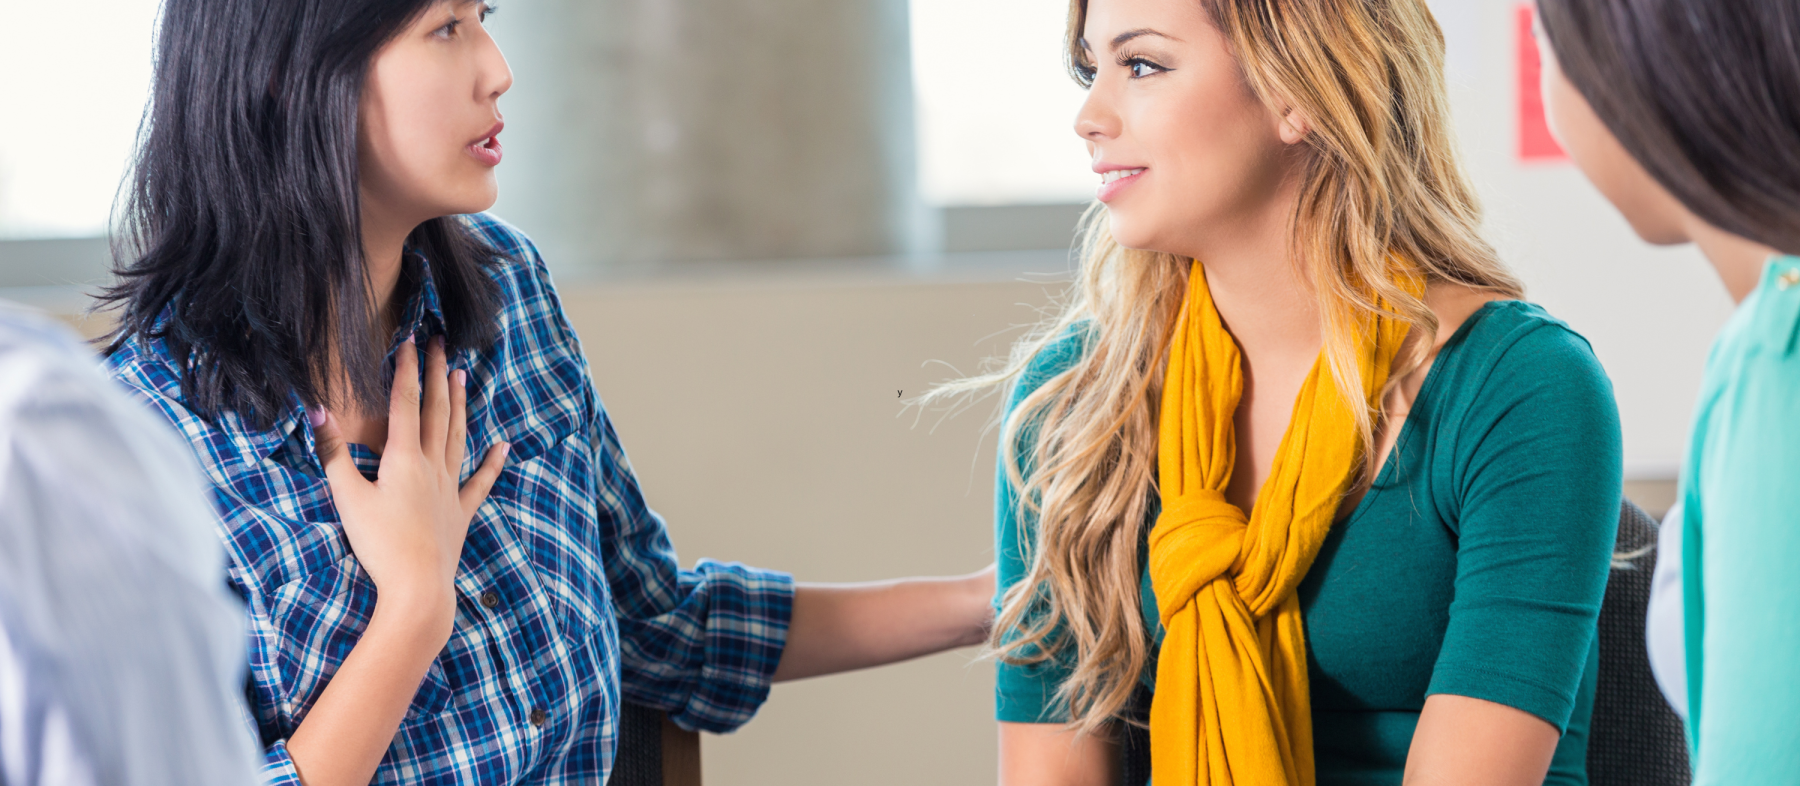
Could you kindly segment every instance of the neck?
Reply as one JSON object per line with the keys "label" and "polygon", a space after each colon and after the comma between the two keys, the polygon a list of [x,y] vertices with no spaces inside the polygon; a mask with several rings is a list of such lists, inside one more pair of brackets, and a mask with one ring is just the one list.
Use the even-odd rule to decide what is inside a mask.
{"label": "neck", "polygon": [[405,240],[418,223],[398,220],[366,207],[366,199],[362,217],[362,236],[365,265],[368,273],[376,319],[372,328],[380,332],[374,337],[378,344],[386,345],[398,318],[395,312],[394,296],[401,273]]}
{"label": "neck", "polygon": [[1195,255],[1204,266],[1215,307],[1247,359],[1303,360],[1308,362],[1318,354],[1322,341],[1318,307],[1313,288],[1304,278],[1293,254],[1291,218],[1294,199],[1291,187],[1257,214],[1235,222],[1232,233],[1216,237]]}
{"label": "neck", "polygon": [[1756,288],[1767,260],[1778,253],[1775,249],[1724,231],[1697,219],[1693,219],[1688,228],[1688,234],[1712,264],[1734,302],[1741,303]]}

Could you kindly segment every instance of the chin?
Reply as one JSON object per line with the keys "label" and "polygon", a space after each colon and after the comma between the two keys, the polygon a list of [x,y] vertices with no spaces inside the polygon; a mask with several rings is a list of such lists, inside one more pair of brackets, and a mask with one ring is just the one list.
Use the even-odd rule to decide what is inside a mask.
{"label": "chin", "polygon": [[480,213],[491,209],[497,201],[497,189],[492,188],[490,183],[490,188],[473,190],[460,195],[447,203],[443,212],[447,215],[459,215]]}
{"label": "chin", "polygon": [[1147,228],[1141,218],[1135,221],[1130,215],[1123,215],[1115,209],[1108,207],[1108,227],[1113,240],[1123,247],[1134,250],[1144,250],[1150,248],[1152,233],[1147,232]]}
{"label": "chin", "polygon": [[1686,244],[1693,241],[1684,229],[1678,226],[1670,226],[1668,222],[1633,217],[1630,213],[1624,213],[1627,221],[1637,236],[1647,243],[1656,246],[1676,246]]}

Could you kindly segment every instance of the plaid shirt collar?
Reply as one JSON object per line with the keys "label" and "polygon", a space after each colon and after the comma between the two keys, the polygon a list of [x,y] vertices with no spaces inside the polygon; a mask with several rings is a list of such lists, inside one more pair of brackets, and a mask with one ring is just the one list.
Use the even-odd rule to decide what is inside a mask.
{"label": "plaid shirt collar", "polygon": [[[217,425],[236,450],[238,459],[248,464],[266,460],[291,440],[297,440],[301,455],[308,457],[314,470],[322,474],[323,470],[316,457],[314,435],[306,419],[305,404],[296,396],[291,396],[289,405],[269,429],[254,429],[234,411],[217,415]],[[386,355],[383,372],[384,378],[391,378],[395,352],[410,335],[422,339],[446,333],[446,323],[430,263],[422,254],[407,248],[403,262],[405,268],[400,279],[401,287],[412,283],[413,289],[400,313],[400,318]],[[452,369],[470,360],[468,350],[454,350],[449,360]]]}

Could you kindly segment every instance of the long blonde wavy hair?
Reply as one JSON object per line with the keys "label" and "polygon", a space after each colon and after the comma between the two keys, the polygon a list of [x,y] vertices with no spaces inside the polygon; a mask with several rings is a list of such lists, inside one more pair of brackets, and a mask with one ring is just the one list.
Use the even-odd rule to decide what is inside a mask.
{"label": "long blonde wavy hair", "polygon": [[[1001,426],[1003,462],[1027,512],[1019,517],[1030,570],[1004,597],[989,652],[1006,662],[1025,664],[1072,657],[1073,671],[1057,691],[1076,728],[1092,733],[1122,714],[1149,656],[1150,641],[1140,607],[1140,549],[1156,484],[1160,390],[1170,335],[1186,295],[1189,260],[1165,253],[1122,248],[1109,234],[1104,207],[1096,203],[1082,221],[1078,278],[1059,312],[1017,343],[1002,368],[939,386],[925,397],[926,402],[1002,388],[1018,379],[1044,348],[1073,331],[1084,331],[1086,350],[1077,362],[1027,395]],[[1443,78],[1444,37],[1423,0],[1169,0],[1206,3],[1213,22],[1230,44],[1247,82],[1266,106],[1297,109],[1311,124],[1293,219],[1295,261],[1315,290],[1322,315],[1323,349],[1335,382],[1349,402],[1363,399],[1355,354],[1360,323],[1375,311],[1409,322],[1414,336],[1435,336],[1438,320],[1425,304],[1396,281],[1410,274],[1519,298],[1523,289],[1479,233],[1480,205],[1458,163]],[[1081,43],[1087,1],[1071,0],[1067,37],[1068,64],[1077,81],[1089,86],[1092,71]],[[1424,361],[1432,341],[1411,341],[1394,369],[1395,384]],[[1381,412],[1360,411],[1357,424],[1364,446],[1372,450]],[[1030,456],[1017,455],[1022,431],[1036,435]]]}

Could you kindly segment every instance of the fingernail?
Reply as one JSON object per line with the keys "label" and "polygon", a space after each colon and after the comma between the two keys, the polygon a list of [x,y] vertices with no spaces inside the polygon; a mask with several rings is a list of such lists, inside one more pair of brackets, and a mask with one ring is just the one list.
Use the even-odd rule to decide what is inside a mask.
{"label": "fingernail", "polygon": [[307,418],[311,426],[315,428],[322,426],[326,418],[326,412],[321,408],[307,408],[306,411]]}
{"label": "fingernail", "polygon": [[502,457],[506,456],[510,452],[511,444],[508,442],[502,442],[499,446],[500,453]]}
{"label": "fingernail", "polygon": [[416,334],[409,333],[406,339],[405,343],[410,344],[416,344]]}
{"label": "fingernail", "polygon": [[454,384],[465,387],[467,383],[467,374],[465,370],[461,369],[455,369],[453,373]]}

